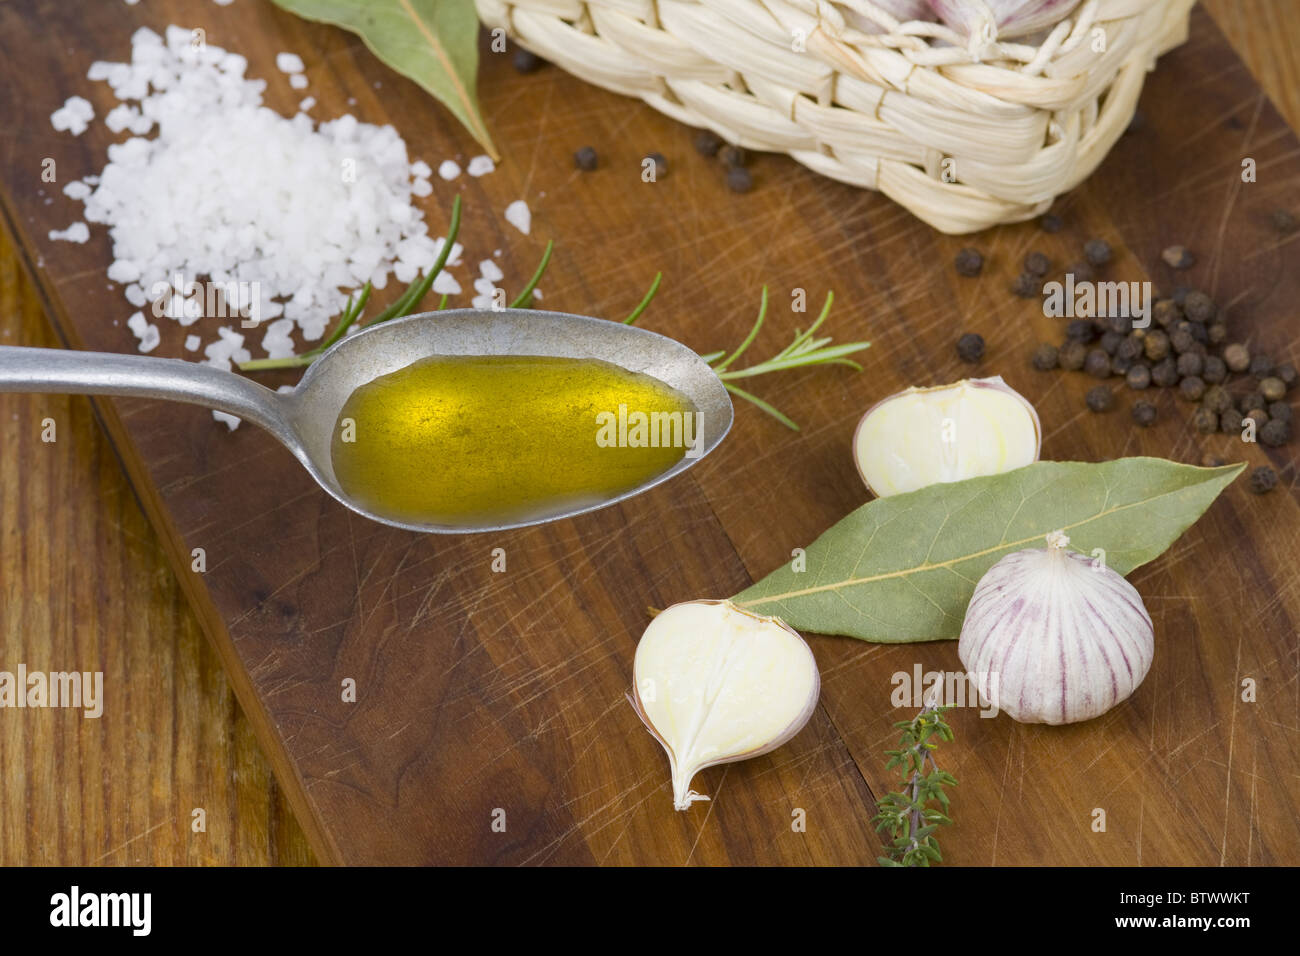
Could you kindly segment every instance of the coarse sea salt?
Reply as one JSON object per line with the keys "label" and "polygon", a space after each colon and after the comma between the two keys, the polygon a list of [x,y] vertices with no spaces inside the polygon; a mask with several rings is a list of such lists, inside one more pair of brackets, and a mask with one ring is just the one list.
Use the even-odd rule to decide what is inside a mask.
{"label": "coarse sea salt", "polygon": [[528,235],[531,228],[531,213],[526,201],[520,199],[509,204],[505,210],[504,217],[509,223],[513,225],[524,235]]}
{"label": "coarse sea salt", "polygon": [[276,57],[276,66],[282,72],[289,74],[299,73],[303,72],[305,68],[302,59],[298,55],[291,52],[279,52]]}
{"label": "coarse sea salt", "polygon": [[474,177],[480,177],[492,173],[495,169],[495,165],[491,157],[484,155],[479,155],[472,158],[467,165],[467,172]]}
{"label": "coarse sea salt", "polygon": [[461,173],[461,167],[453,160],[448,159],[443,161],[439,166],[438,173],[441,178],[446,181],[451,181],[457,178]]}
{"label": "coarse sea salt", "polygon": [[88,225],[83,222],[76,222],[63,230],[50,230],[47,237],[52,241],[67,241],[82,244],[88,241],[90,235]]}
{"label": "coarse sea salt", "polygon": [[88,127],[90,122],[94,117],[94,111],[90,102],[79,96],[68,97],[63,106],[53,112],[50,117],[53,128],[57,131],[67,131],[79,137]]}

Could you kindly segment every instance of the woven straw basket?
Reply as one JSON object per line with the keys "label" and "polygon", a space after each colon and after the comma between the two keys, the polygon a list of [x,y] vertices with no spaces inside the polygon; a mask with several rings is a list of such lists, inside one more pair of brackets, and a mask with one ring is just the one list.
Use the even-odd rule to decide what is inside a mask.
{"label": "woven straw basket", "polygon": [[544,58],[596,85],[638,98],[685,124],[710,128],[728,141],[753,150],[783,152],[821,174],[884,193],[942,232],[961,233],[1036,216],[1094,170],[1130,122],[1146,74],[1160,54],[1186,40],[1191,0],[1086,0],[1032,46],[1023,40],[1001,41],[988,29],[969,39],[938,23],[900,22],[867,0],[476,0],[481,19]]}

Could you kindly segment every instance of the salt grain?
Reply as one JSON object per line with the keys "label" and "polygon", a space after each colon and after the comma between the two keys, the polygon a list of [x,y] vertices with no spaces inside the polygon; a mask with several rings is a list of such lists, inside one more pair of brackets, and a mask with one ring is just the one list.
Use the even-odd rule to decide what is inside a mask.
{"label": "salt grain", "polygon": [[82,244],[89,240],[89,228],[85,222],[76,222],[63,230],[50,230],[48,236],[51,241],[67,241]]}
{"label": "salt grain", "polygon": [[67,99],[62,107],[54,111],[50,117],[53,128],[57,131],[67,131],[78,136],[88,128],[90,122],[94,117],[94,111],[92,105],[84,98],[77,96],[72,96]]}
{"label": "salt grain", "polygon": [[276,66],[282,72],[288,74],[294,74],[303,72],[305,68],[301,57],[296,54],[289,52],[281,52],[276,55]]}
{"label": "salt grain", "polygon": [[199,349],[201,342],[201,337],[195,334],[191,334],[186,336],[184,343],[185,350],[191,352],[196,351]]}
{"label": "salt grain", "polygon": [[461,173],[461,167],[454,161],[449,159],[443,161],[440,165],[438,171],[440,177],[446,181],[451,181],[457,178]]}
{"label": "salt grain", "polygon": [[495,165],[491,157],[484,155],[479,155],[472,158],[467,165],[467,172],[474,177],[480,177],[492,173],[495,169]]}
{"label": "salt grain", "polygon": [[531,226],[531,211],[524,200],[516,200],[508,205],[504,214],[505,219],[525,235],[529,234]]}
{"label": "salt grain", "polygon": [[300,73],[296,73],[289,76],[289,83],[291,87],[296,90],[306,89],[309,84],[308,80],[305,74]]}

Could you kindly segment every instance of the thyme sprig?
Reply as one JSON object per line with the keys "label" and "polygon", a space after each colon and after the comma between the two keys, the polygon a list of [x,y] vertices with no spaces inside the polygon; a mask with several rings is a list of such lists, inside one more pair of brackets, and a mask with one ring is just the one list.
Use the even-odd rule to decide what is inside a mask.
{"label": "thyme sprig", "polygon": [[[912,720],[897,722],[894,727],[903,731],[899,749],[886,751],[890,758],[886,769],[901,768],[900,790],[886,794],[879,802],[879,814],[873,819],[877,832],[887,831],[891,839],[885,855],[877,859],[882,866],[929,866],[942,860],[935,832],[939,826],[952,824],[946,813],[950,801],[943,787],[958,785],[954,777],[937,766],[933,754],[938,745],[932,738],[947,742],[953,740],[953,734],[942,715],[951,707],[928,704]],[[931,800],[936,802],[942,810],[930,807]]]}

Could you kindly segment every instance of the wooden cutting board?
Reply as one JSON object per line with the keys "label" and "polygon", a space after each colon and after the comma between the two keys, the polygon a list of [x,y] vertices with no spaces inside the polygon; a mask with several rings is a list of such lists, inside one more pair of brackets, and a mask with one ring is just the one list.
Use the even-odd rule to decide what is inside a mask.
{"label": "wooden cutting board", "polygon": [[[1178,241],[1200,256],[1185,280],[1211,291],[1241,337],[1295,361],[1300,319],[1300,235],[1278,237],[1267,218],[1279,204],[1300,212],[1300,144],[1199,9],[1189,44],[1163,58],[1143,98],[1144,120],[1086,185],[1056,204],[1068,227],[1052,237],[1025,223],[964,240],[938,235],[883,198],[821,179],[783,158],[757,158],[753,194],[729,194],[717,165],[691,150],[691,132],[641,106],[549,69],[524,77],[486,49],[479,89],[505,160],[492,176],[436,183],[424,209],[438,231],[457,191],[467,204],[463,237],[471,266],[500,248],[509,289],[522,285],[549,236],[558,248],[542,287],[548,308],[621,317],[660,268],[666,284],[642,323],[703,351],[735,345],[747,331],[763,282],[777,303],[755,353],[778,349],[807,317],[790,313],[792,289],[838,296],[828,330],[840,340],[871,339],[864,370],[803,370],[759,381],[754,389],[802,423],[797,435],[743,402],[725,445],[688,474],[626,504],[570,521],[493,536],[421,537],[370,523],[335,505],[269,437],[246,426],[231,434],[201,409],[136,401],[98,401],[97,408],[320,860],[336,863],[871,863],[881,846],[868,821],[891,782],[883,754],[911,709],[891,706],[894,673],[959,668],[955,642],[890,647],[811,636],[824,681],[818,714],[795,740],[765,758],[703,772],[695,786],[714,800],[673,812],[665,757],[623,700],[647,606],[735,594],[866,499],[847,451],[855,420],[871,402],[905,386],[1000,373],[1035,402],[1045,423],[1044,458],[1095,460],[1136,453],[1197,462],[1207,449],[1280,470],[1282,488],[1257,498],[1240,481],[1161,559],[1131,576],[1156,621],[1157,655],[1150,676],[1131,700],[1088,725],[1047,729],[958,710],[940,762],[958,777],[944,857],[954,864],[1300,863],[1300,811],[1293,784],[1300,771],[1300,518],[1293,447],[1272,451],[1193,433],[1187,406],[1161,393],[1161,423],[1145,432],[1128,424],[1129,393],[1108,416],[1083,410],[1088,378],[1030,371],[1028,351],[1061,329],[1007,289],[1025,252],[1041,248],[1059,269],[1076,260],[1083,240],[1102,235],[1118,250],[1109,277],[1174,284],[1158,253]],[[83,79],[91,60],[126,58],[135,27],[203,26],[209,42],[243,53],[283,113],[310,93],[320,119],[351,111],[366,122],[392,122],[426,162],[480,151],[433,101],[380,65],[350,34],[299,21],[262,2],[61,5],[21,0],[0,5],[0,204],[69,347],[134,352],[121,290],[105,280],[110,244],[100,228],[83,247],[45,238],[79,216],[60,184],[101,168],[110,137],[100,124],[79,138],[52,130],[47,116],[71,94],[87,96],[101,118],[114,103],[107,88]],[[974,371],[956,360],[952,343],[967,329],[987,337],[988,356]],[[990,258],[981,281],[956,279],[950,260],[968,242]],[[312,86],[295,92],[273,66],[279,50],[302,54]],[[503,223],[504,206],[522,196],[535,213],[531,238]],[[669,176],[642,184],[638,160],[653,150],[669,157]],[[601,152],[600,171],[576,173],[570,154],[586,144]],[[182,356],[180,329],[170,327],[157,354]],[[59,185],[40,182],[43,159],[56,160]],[[206,551],[207,572],[191,572],[191,549]],[[1257,162],[1258,182],[1241,183],[1245,157]],[[1257,702],[1240,700],[1244,678],[1258,682]],[[1107,831],[1093,832],[1094,809],[1106,810]],[[357,702],[342,701],[346,678],[357,682]],[[495,548],[505,549],[506,572],[491,570]]]}

